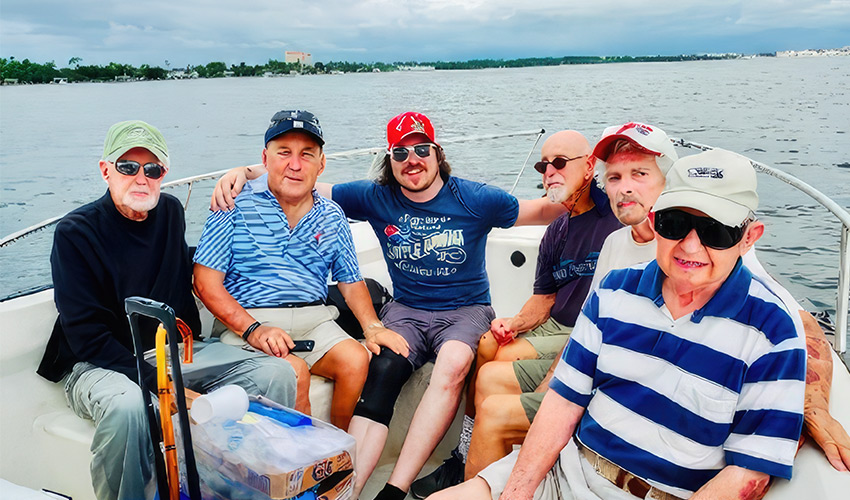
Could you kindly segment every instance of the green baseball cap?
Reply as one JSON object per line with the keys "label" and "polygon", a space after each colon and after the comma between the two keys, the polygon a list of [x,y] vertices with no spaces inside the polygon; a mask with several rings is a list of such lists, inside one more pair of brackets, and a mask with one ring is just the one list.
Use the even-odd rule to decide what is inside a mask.
{"label": "green baseball cap", "polygon": [[159,130],[147,123],[139,120],[131,120],[117,123],[111,126],[106,136],[102,160],[114,162],[129,150],[139,147],[146,149],[156,156],[166,167],[170,166],[168,151],[165,140]]}

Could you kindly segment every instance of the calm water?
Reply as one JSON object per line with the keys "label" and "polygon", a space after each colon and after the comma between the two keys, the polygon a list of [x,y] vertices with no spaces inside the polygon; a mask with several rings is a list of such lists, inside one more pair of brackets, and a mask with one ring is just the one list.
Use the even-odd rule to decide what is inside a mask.
{"label": "calm water", "polygon": [[[138,118],[159,126],[168,141],[173,157],[168,180],[259,161],[263,132],[270,116],[281,108],[310,109],[322,120],[329,152],[384,145],[385,122],[400,111],[417,110],[428,114],[436,124],[438,139],[536,129],[577,129],[594,141],[606,125],[638,119],[659,126],[672,135],[733,150],[787,171],[818,188],[845,208],[850,204],[850,58],[771,59],[729,61],[625,64],[447,72],[363,74],[285,78],[254,78],[50,86],[0,87],[0,234],[5,235],[99,197],[106,190],[97,170],[105,130],[115,121]],[[813,200],[773,179],[760,175],[761,215],[769,230],[758,246],[762,261],[808,308],[834,310],[837,281],[839,224]],[[533,143],[533,136],[446,145],[447,155],[458,175],[509,188]],[[48,230],[0,251],[0,296],[49,282],[48,258],[52,232]],[[369,157],[330,161],[322,180],[336,182],[362,178],[369,164]],[[188,218],[190,244],[195,244],[203,224],[210,184],[195,189]],[[538,196],[539,175],[527,168],[516,192],[520,197]],[[185,199],[185,190],[174,192]]]}

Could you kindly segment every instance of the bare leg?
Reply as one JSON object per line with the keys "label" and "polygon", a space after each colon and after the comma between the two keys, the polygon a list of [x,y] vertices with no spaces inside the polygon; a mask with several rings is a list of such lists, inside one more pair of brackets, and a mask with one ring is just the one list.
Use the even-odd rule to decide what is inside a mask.
{"label": "bare leg", "polygon": [[311,415],[311,406],[309,398],[310,380],[311,374],[307,365],[304,360],[292,354],[288,354],[284,359],[291,364],[295,372],[297,381],[296,391],[296,400],[294,409],[307,415]]}
{"label": "bare leg", "polygon": [[512,362],[504,361],[495,361],[485,365],[479,374],[475,405],[478,409],[487,397],[494,395],[500,395],[504,394],[519,395],[522,391],[514,371]]}
{"label": "bare leg", "polygon": [[348,430],[351,418],[367,375],[369,360],[368,351],[357,341],[352,339],[342,341],[333,347],[318,361],[313,365],[311,373],[334,380],[334,387],[331,410],[331,423],[340,429]]}
{"label": "bare leg", "polygon": [[519,394],[511,395],[504,394],[487,397],[478,408],[478,417],[475,424],[465,470],[465,475],[467,479],[474,477],[487,466],[509,454],[513,444],[518,444],[523,441],[531,424],[528,419],[520,401]]}
{"label": "bare leg", "polygon": [[359,416],[353,416],[350,422],[349,433],[355,438],[356,446],[355,473],[356,477],[353,498],[357,499],[365,484],[374,470],[382,452],[388,436],[388,427],[372,420]]}
{"label": "bare leg", "polygon": [[487,363],[493,360],[498,352],[499,346],[492,333],[488,332],[484,333],[480,339],[476,357],[475,367],[469,383],[464,413],[469,416],[474,418],[475,414],[475,391],[476,383],[480,369]]}
{"label": "bare leg", "polygon": [[430,500],[455,500],[459,499],[470,500],[489,500],[492,498],[490,488],[487,482],[480,477],[476,477],[459,485],[435,493],[427,498]]}
{"label": "bare leg", "polygon": [[400,453],[399,458],[388,482],[406,492],[418,473],[448,429],[457,410],[465,378],[471,365],[474,353],[471,348],[462,342],[451,340],[443,344],[438,354],[429,384],[415,413]]}
{"label": "bare leg", "polygon": [[476,359],[475,370],[472,375],[468,390],[465,411],[465,415],[475,416],[475,407],[477,382],[481,369],[488,363],[492,361],[513,361],[523,359],[536,359],[538,355],[537,352],[528,340],[524,338],[519,338],[504,346],[499,346],[491,332],[487,332],[480,338]]}

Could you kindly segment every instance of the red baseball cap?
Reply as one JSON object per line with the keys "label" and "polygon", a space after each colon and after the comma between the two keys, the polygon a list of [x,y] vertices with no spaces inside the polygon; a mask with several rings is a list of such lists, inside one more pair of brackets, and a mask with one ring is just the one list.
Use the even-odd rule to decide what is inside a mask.
{"label": "red baseball cap", "polygon": [[429,119],[424,114],[413,112],[405,112],[391,119],[387,125],[387,133],[388,149],[391,149],[403,139],[409,135],[418,133],[427,136],[430,141],[437,145],[434,128]]}

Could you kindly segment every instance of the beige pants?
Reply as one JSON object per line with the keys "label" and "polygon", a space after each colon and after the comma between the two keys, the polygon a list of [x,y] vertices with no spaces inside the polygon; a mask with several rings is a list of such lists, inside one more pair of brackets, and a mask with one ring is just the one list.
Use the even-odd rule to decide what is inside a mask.
{"label": "beige pants", "polygon": [[[634,496],[618,488],[606,479],[598,474],[585,458],[581,456],[572,438],[561,452],[555,464],[546,475],[533,496],[533,500],[636,500]],[[492,498],[498,500],[506,485],[511,472],[516,462],[519,450],[515,450],[508,456],[490,465],[479,473],[479,477],[483,478],[490,486]]]}
{"label": "beige pants", "polygon": [[[317,305],[297,308],[264,308],[246,309],[249,314],[264,325],[281,328],[294,340],[313,340],[315,345],[312,351],[293,353],[305,361],[310,368],[332,348],[338,343],[344,340],[353,339],[334,321],[340,314],[335,306]],[[216,319],[211,332],[214,337],[221,335],[221,341],[232,345],[247,346],[246,342],[241,339],[241,332],[232,332]]]}

